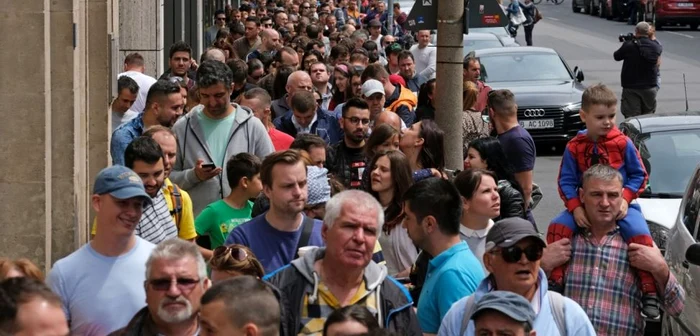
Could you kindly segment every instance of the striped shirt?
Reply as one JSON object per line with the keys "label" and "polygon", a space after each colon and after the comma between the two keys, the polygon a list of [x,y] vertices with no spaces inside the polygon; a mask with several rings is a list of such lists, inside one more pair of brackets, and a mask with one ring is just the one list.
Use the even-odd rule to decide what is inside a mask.
{"label": "striped shirt", "polygon": [[[343,307],[335,296],[331,292],[323,282],[319,280],[317,291],[317,295],[315,299],[310,299],[309,293],[304,296],[301,314],[301,320],[302,328],[298,335],[309,335],[320,336],[323,332],[323,327],[328,316],[336,310]],[[377,305],[377,298],[376,291],[368,291],[363,280],[355,294],[348,303],[348,305],[361,305],[368,309],[376,319],[378,314]],[[313,294],[313,288],[308,288],[311,293]]]}
{"label": "striped shirt", "polygon": [[[640,283],[628,261],[628,246],[622,238],[617,227],[597,244],[589,231],[574,236],[572,240],[572,254],[565,282],[565,295],[578,303],[586,312],[598,335],[644,335],[645,321],[641,314],[641,301],[642,295]],[[684,291],[671,272],[666,285],[657,284],[660,301],[665,313],[677,317],[684,308]]]}
{"label": "striped shirt", "polygon": [[163,241],[170,238],[174,238],[178,236],[177,228],[169,211],[162,189],[161,188],[156,196],[152,198],[152,204],[144,208],[141,218],[135,230],[136,235],[154,244],[158,244]]}

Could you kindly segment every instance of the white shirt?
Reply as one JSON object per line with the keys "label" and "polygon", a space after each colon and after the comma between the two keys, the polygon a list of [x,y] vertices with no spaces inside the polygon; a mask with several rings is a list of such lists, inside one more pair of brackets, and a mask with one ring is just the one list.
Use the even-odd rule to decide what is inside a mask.
{"label": "white shirt", "polygon": [[421,49],[418,44],[411,46],[410,51],[413,55],[415,60],[415,68],[416,74],[422,75],[428,79],[434,78],[436,73],[436,47],[427,46]]}
{"label": "white shirt", "polygon": [[495,223],[491,220],[489,220],[488,225],[484,229],[478,230],[473,230],[468,228],[463,225],[460,225],[460,238],[467,243],[470,249],[480,262],[486,276],[490,273],[483,266],[483,256],[485,252],[485,239],[488,233]]}
{"label": "white shirt", "polygon": [[300,125],[296,119],[296,118],[293,114],[291,120],[297,131],[297,134],[311,133],[312,126],[317,120],[317,113],[314,113],[314,116],[312,120],[308,125],[307,127],[304,127]]}
{"label": "white shirt", "polygon": [[139,93],[137,98],[131,108],[134,112],[140,113],[144,110],[149,89],[156,81],[156,79],[152,77],[137,71],[129,71],[118,74],[117,78],[124,76],[128,76],[136,81],[139,87]]}

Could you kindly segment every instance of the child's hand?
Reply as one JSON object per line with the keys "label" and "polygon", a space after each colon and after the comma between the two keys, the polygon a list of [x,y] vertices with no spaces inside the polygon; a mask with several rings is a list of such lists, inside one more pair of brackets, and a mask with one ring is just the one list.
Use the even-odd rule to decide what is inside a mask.
{"label": "child's hand", "polygon": [[590,228],[590,224],[586,216],[584,209],[580,206],[573,211],[573,213],[576,224],[580,227],[586,228]]}
{"label": "child's hand", "polygon": [[629,204],[628,204],[626,200],[623,199],[621,203],[620,210],[616,218],[616,220],[620,220],[624,218],[626,216],[628,209]]}

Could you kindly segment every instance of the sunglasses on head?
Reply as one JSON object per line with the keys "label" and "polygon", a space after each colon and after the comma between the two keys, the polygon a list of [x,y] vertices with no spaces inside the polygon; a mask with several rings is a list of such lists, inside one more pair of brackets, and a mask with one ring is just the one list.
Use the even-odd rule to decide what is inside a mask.
{"label": "sunglasses on head", "polygon": [[519,262],[521,258],[523,253],[524,253],[527,259],[532,262],[540,260],[542,257],[543,251],[543,247],[538,244],[532,244],[524,248],[522,248],[516,245],[506,248],[501,248],[500,250],[492,251],[492,253],[496,253],[500,252],[500,254],[504,261],[508,263],[515,263]]}
{"label": "sunglasses on head", "polygon": [[184,278],[178,278],[173,281],[172,279],[154,279],[149,281],[149,283],[154,290],[161,291],[165,291],[169,290],[173,282],[175,282],[177,287],[180,291],[184,291],[191,290],[194,286],[200,282],[200,279]]}
{"label": "sunglasses on head", "polygon": [[235,260],[240,261],[245,261],[248,257],[247,252],[243,249],[239,247],[220,246],[214,249],[213,258],[217,258],[229,255]]}

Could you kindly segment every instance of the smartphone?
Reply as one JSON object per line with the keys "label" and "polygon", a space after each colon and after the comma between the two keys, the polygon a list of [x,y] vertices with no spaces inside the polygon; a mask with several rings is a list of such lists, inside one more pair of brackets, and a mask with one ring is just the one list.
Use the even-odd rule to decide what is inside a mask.
{"label": "smartphone", "polygon": [[203,165],[202,163],[202,168],[207,169],[212,169],[216,168],[216,165],[213,163],[204,163]]}

